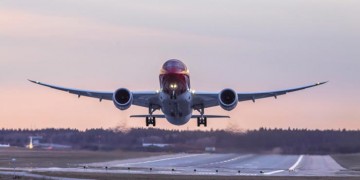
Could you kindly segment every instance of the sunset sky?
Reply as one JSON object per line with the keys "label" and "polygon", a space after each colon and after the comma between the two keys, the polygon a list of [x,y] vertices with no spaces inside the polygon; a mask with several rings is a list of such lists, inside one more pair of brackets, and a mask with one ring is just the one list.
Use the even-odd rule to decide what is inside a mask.
{"label": "sunset sky", "polygon": [[28,83],[27,78],[72,88],[113,91],[121,87],[138,91],[159,89],[158,75],[161,66],[168,59],[176,58],[182,60],[189,67],[192,88],[199,91],[211,91],[218,92],[225,88],[232,88],[240,92],[251,92],[277,90],[307,85],[320,81],[331,81],[322,86],[281,96],[277,100],[269,98],[251,102],[241,102],[232,112],[224,111],[219,107],[205,110],[206,114],[230,115],[232,119],[210,119],[207,128],[198,128],[194,120],[183,126],[170,125],[165,119],[157,121],[157,127],[169,129],[256,129],[260,127],[279,128],[336,129],[360,129],[360,1],[354,0],[277,0],[273,1],[243,0],[217,0],[174,1],[162,0],[153,1],[85,0],[33,0],[29,1],[3,0],[0,4],[0,128],[80,128],[145,127],[144,119],[129,119],[130,114],[146,114],[148,109],[134,106],[125,111],[118,110],[110,100],[99,103],[98,99],[81,97]]}

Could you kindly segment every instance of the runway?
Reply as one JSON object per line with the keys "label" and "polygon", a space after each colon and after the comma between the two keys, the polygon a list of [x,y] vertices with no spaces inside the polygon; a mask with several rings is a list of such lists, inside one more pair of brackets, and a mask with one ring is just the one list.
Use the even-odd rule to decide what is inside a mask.
{"label": "runway", "polygon": [[255,176],[259,175],[278,176],[343,176],[360,175],[358,172],[346,170],[337,163],[328,155],[321,156],[319,155],[270,155],[248,154],[176,154],[174,155],[168,155],[144,158],[140,158],[116,161],[87,164],[91,168],[107,167],[110,168],[129,169],[135,171],[148,173],[151,169],[151,173],[163,173],[192,174],[225,175],[251,175]]}
{"label": "runway", "polygon": [[[136,174],[195,175],[222,176],[317,176],[321,177],[340,176],[360,176],[360,172],[348,170],[342,167],[328,155],[287,155],[265,154],[212,154],[208,153],[192,154],[180,153],[182,154],[174,154],[122,160],[84,164],[79,164],[73,167],[69,168],[47,167],[49,168],[18,168],[18,170],[29,172],[69,172],[92,173]],[[11,170],[11,168],[6,169],[2,168],[1,170]]]}

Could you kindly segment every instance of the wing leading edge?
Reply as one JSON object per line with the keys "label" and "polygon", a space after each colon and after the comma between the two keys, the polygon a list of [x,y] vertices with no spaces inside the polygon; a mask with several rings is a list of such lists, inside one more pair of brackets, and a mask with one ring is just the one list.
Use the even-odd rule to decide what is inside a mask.
{"label": "wing leading edge", "polygon": [[84,90],[69,88],[58,86],[48,84],[37,81],[32,80],[28,79],[30,82],[44,86],[59,90],[64,91],[69,93],[78,95],[78,97],[83,96],[91,97],[94,98],[98,98],[100,101],[104,99],[107,100],[112,100],[113,92],[106,92],[96,91]]}
{"label": "wing leading edge", "polygon": [[[84,90],[69,88],[53,85],[48,84],[28,79],[31,82],[40,85],[59,90],[71,93],[72,94],[78,95],[78,97],[83,96],[85,96],[99,99],[100,101],[103,100],[113,100],[113,92],[99,91]],[[133,96],[133,100],[132,104],[135,105],[145,107],[149,107],[149,104],[159,104],[159,103],[156,97],[158,93],[155,91],[146,91],[142,92],[131,92]]]}
{"label": "wing leading edge", "polygon": [[277,96],[282,95],[284,95],[290,92],[298,91],[301,90],[317,86],[327,83],[329,81],[324,81],[326,82],[321,82],[314,84],[306,86],[295,88],[283,90],[266,92],[254,93],[238,93],[238,101],[244,101],[251,100],[255,102],[256,99],[266,98],[268,97],[272,97],[277,98]]}
{"label": "wing leading edge", "polygon": [[[295,88],[282,90],[265,92],[245,93],[237,93],[239,102],[242,101],[252,100],[254,103],[256,99],[271,97],[277,98],[277,96],[284,95],[288,93],[305,89],[321,85],[326,83],[329,81],[324,81],[326,82],[321,82],[310,85]],[[218,99],[219,93],[218,93],[199,92],[194,94],[194,106],[201,105],[205,108],[217,106],[219,105]]]}

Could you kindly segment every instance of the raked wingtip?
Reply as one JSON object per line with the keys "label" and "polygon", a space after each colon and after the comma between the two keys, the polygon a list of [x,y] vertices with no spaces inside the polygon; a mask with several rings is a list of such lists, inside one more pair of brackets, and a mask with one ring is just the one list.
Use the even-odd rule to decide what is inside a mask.
{"label": "raked wingtip", "polygon": [[316,85],[320,85],[328,83],[330,81],[322,81],[324,82],[320,82],[316,83]]}
{"label": "raked wingtip", "polygon": [[27,79],[28,81],[34,83],[39,84],[40,82],[39,81],[35,81],[30,79]]}

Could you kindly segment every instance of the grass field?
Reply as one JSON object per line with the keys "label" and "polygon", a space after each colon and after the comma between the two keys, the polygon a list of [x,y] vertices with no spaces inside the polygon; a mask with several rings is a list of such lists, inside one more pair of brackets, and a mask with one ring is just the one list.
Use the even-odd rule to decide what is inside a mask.
{"label": "grass field", "polygon": [[98,162],[115,160],[142,157],[152,156],[164,154],[164,153],[137,152],[111,151],[107,152],[89,151],[67,150],[63,151],[53,150],[32,150],[21,148],[8,148],[4,149],[0,149],[0,167],[13,167],[12,159],[16,158],[15,165],[17,167],[73,167],[77,164],[84,164],[94,162]]}
{"label": "grass field", "polygon": [[340,154],[332,155],[333,159],[343,167],[347,169],[352,170],[360,171],[360,153],[356,153],[354,154]]}

